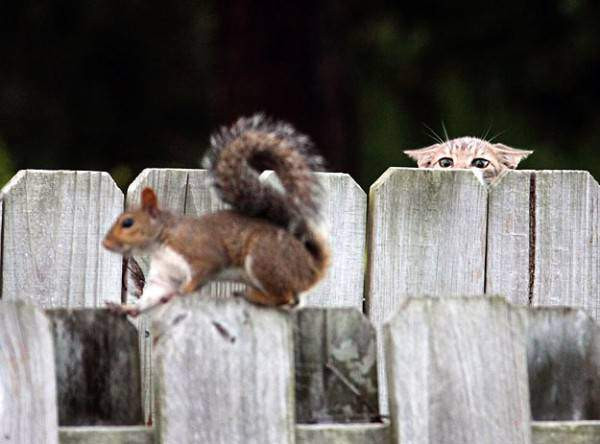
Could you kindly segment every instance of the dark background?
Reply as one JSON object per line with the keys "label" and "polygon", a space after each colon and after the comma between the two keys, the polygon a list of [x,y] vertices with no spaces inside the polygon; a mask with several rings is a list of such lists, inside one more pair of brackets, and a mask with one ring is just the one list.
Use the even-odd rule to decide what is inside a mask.
{"label": "dark background", "polygon": [[123,188],[145,167],[197,167],[212,130],[244,114],[262,111],[290,122],[313,137],[328,161],[330,170],[350,172],[365,189],[389,166],[413,165],[400,151],[432,144],[426,125],[441,134],[446,127],[450,137],[487,135],[513,147],[536,150],[523,166],[528,168],[587,169],[600,178],[600,151],[596,145],[600,121],[600,2],[579,0],[543,1],[506,0],[487,5],[473,1],[439,2],[399,2],[339,0],[290,2],[237,0],[192,2],[80,0],[47,2],[27,1],[0,2],[0,180],[2,184],[21,168],[50,168],[108,170]]}

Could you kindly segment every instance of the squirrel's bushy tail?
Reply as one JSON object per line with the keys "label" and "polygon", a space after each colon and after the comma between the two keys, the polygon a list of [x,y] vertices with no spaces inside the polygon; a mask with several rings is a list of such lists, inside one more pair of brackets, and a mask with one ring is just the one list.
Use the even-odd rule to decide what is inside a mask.
{"label": "squirrel's bushy tail", "polygon": [[[313,145],[308,137],[299,133],[289,124],[266,119],[261,113],[248,118],[241,118],[230,127],[225,127],[211,136],[211,148],[204,159],[203,164],[212,174],[215,188],[221,199],[238,211],[251,216],[263,218],[287,229],[302,240],[310,242],[314,235],[309,225],[319,217],[319,198],[320,188],[315,176],[311,173],[322,169],[323,159],[312,151]],[[285,192],[281,192],[275,187],[259,179],[260,172],[268,169],[274,170]]]}

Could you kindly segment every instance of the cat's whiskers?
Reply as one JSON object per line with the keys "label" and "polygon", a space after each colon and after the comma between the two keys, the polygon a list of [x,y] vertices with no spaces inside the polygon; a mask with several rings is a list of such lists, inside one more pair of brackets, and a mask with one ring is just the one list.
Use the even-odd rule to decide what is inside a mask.
{"label": "cat's whiskers", "polygon": [[425,131],[425,134],[432,138],[434,141],[439,143],[443,145],[444,141],[433,129],[423,122],[422,123],[430,132],[431,133],[426,133]]}
{"label": "cat's whiskers", "polygon": [[488,140],[487,141],[488,143],[492,143],[495,139],[506,133],[509,130],[505,130],[501,131],[494,136]]}
{"label": "cat's whiskers", "polygon": [[443,129],[444,134],[446,138],[445,142],[449,142],[450,140],[445,124],[443,120],[442,120],[441,124]]}
{"label": "cat's whiskers", "polygon": [[489,124],[487,128],[480,138],[485,141],[488,140],[486,139],[489,134],[491,130],[492,124]]}

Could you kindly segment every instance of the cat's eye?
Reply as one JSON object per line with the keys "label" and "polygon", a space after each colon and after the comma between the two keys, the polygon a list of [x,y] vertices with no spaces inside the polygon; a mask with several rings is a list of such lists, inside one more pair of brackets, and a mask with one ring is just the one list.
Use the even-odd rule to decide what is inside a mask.
{"label": "cat's eye", "polygon": [[480,169],[486,168],[489,164],[490,163],[488,160],[481,158],[476,158],[471,162],[471,166],[477,168],[482,168]]}
{"label": "cat's eye", "polygon": [[439,159],[438,164],[443,168],[449,168],[453,166],[453,159],[446,157]]}
{"label": "cat's eye", "polygon": [[124,228],[130,228],[132,225],[133,227],[134,222],[133,218],[127,218],[122,221],[121,226]]}

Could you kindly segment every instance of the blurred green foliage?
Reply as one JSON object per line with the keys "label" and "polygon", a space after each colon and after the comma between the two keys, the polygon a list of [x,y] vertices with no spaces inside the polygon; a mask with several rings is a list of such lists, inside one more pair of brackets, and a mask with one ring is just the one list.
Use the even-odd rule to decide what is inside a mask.
{"label": "blurred green foliage", "polygon": [[429,127],[443,137],[446,129],[450,137],[486,135],[514,147],[535,150],[534,154],[522,164],[523,168],[548,169],[585,169],[600,178],[600,150],[596,147],[597,129],[600,122],[600,110],[597,105],[600,98],[600,54],[597,50],[600,40],[599,28],[595,24],[600,17],[598,3],[580,0],[550,2],[506,2],[486,4],[465,1],[448,3],[434,2],[410,6],[389,5],[358,29],[353,43],[358,49],[360,63],[358,108],[361,122],[361,157],[364,161],[360,174],[361,183],[370,184],[390,165],[407,166],[414,165],[400,151],[432,144]]}
{"label": "blurred green foliage", "polygon": [[2,186],[10,180],[10,179],[16,172],[15,168],[10,155],[10,151],[0,136],[0,186]]}
{"label": "blurred green foliage", "polygon": [[5,181],[18,168],[100,169],[109,171],[123,189],[145,167],[197,167],[212,130],[242,114],[261,111],[290,121],[312,136],[329,161],[330,169],[351,172],[365,189],[389,166],[413,166],[401,150],[431,145],[431,130],[452,137],[486,135],[513,147],[536,150],[521,167],[540,169],[587,169],[600,178],[600,154],[596,141],[600,120],[600,3],[589,0],[507,0],[496,4],[471,1],[402,3],[377,0],[367,3],[355,1],[289,2],[237,0],[229,2],[177,2],[166,8],[162,2],[80,2],[69,0],[58,3],[4,2],[0,6],[0,131],[5,141],[0,147],[0,180]]}

